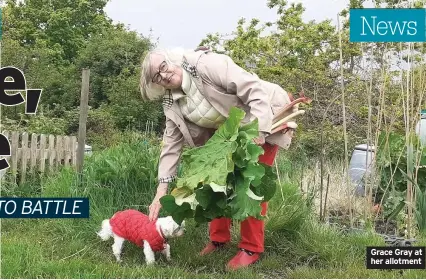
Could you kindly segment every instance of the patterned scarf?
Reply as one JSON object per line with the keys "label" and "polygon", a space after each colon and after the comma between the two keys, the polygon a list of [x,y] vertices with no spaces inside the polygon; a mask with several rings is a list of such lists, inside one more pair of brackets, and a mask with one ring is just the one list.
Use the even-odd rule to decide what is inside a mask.
{"label": "patterned scarf", "polygon": [[[163,107],[166,109],[170,109],[173,104],[173,99],[172,95],[171,90],[167,90],[166,93],[163,98],[162,103]],[[185,70],[195,78],[199,78],[198,73],[195,66],[193,66],[186,61],[183,61],[183,63],[181,65],[184,70]]]}

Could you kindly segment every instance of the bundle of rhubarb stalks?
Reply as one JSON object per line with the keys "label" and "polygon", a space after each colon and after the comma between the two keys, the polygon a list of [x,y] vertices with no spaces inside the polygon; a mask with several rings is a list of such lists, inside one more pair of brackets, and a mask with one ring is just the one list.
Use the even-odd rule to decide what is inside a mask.
{"label": "bundle of rhubarb stalks", "polygon": [[[296,117],[305,113],[305,110],[298,110],[299,103],[303,103],[308,104],[312,102],[310,98],[305,96],[303,91],[302,91],[299,98],[295,99],[289,94],[291,102],[288,104],[274,116],[273,121],[272,129],[271,133],[273,134],[277,132],[282,131],[282,133],[286,133],[290,129],[297,129],[297,124],[292,120]],[[291,112],[289,115],[289,110]]]}
{"label": "bundle of rhubarb stalks", "polygon": [[[241,108],[232,107],[228,117],[209,140],[202,146],[192,148],[182,153],[181,157],[184,167],[176,182],[176,186],[169,195],[163,196],[160,200],[164,210],[179,224],[186,219],[193,219],[198,224],[209,222],[216,218],[227,217],[235,221],[242,221],[249,217],[260,219],[265,218],[261,214],[261,203],[270,200],[275,195],[277,187],[277,177],[272,166],[259,162],[259,157],[265,151],[252,140],[259,135],[258,118],[242,126],[241,123],[246,114]],[[300,98],[295,100],[291,97],[291,103],[275,114],[272,131],[274,133],[288,129],[296,129],[296,124],[292,119],[305,113],[303,110],[298,110],[298,103],[311,103],[310,99],[305,97],[302,93]]]}

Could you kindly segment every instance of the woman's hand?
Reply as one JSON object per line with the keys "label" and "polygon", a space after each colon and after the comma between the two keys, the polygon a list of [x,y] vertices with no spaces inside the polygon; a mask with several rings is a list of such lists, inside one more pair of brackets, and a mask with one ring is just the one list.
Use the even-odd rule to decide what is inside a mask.
{"label": "woman's hand", "polygon": [[149,220],[152,221],[156,219],[157,219],[159,212],[161,208],[161,204],[160,201],[161,197],[162,197],[167,194],[168,183],[160,183],[157,189],[157,191],[156,195],[153,200],[153,201],[149,207]]}
{"label": "woman's hand", "polygon": [[253,140],[257,146],[258,145],[261,146],[265,144],[265,137],[262,133],[261,135],[253,139]]}

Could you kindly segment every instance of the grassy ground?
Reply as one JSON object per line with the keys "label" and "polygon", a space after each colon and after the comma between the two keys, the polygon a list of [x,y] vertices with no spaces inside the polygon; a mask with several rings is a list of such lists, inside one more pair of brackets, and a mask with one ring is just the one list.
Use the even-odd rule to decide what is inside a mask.
{"label": "grassy ground", "polygon": [[[305,228],[300,237],[289,238],[284,235],[277,235],[267,232],[267,249],[261,261],[253,267],[235,272],[226,272],[224,266],[236,251],[236,238],[231,246],[216,254],[202,258],[197,256],[197,252],[202,249],[207,236],[205,227],[195,229],[190,226],[186,235],[180,239],[171,241],[173,259],[169,264],[161,255],[157,266],[149,267],[144,264],[142,251],[127,243],[124,247],[122,264],[116,264],[110,248],[111,242],[100,243],[95,236],[94,230],[82,232],[82,221],[72,221],[67,223],[52,221],[37,222],[15,221],[3,224],[7,228],[2,237],[2,278],[196,278],[354,278],[425,278],[425,271],[405,270],[402,275],[397,271],[365,270],[363,258],[365,245],[380,244],[380,240],[368,236],[344,237],[320,228]],[[313,230],[314,234],[306,231]]]}
{"label": "grassy ground", "polygon": [[[189,220],[186,233],[183,237],[171,241],[173,261],[167,262],[161,255],[156,266],[145,266],[142,251],[129,243],[125,243],[122,256],[123,264],[117,264],[111,250],[112,240],[102,242],[96,235],[102,220],[110,216],[119,209],[134,208],[145,212],[155,191],[156,161],[158,154],[158,143],[148,143],[141,141],[136,144],[126,144],[94,156],[87,161],[83,185],[76,186],[76,177],[70,170],[64,170],[58,175],[40,183],[39,187],[29,184],[18,189],[7,183],[2,190],[2,196],[9,195],[55,197],[87,196],[90,200],[90,219],[72,219],[2,220],[1,278],[204,278],[419,278],[426,278],[425,270],[384,271],[380,270],[366,270],[365,265],[365,246],[384,245],[382,238],[371,233],[347,235],[317,223],[307,202],[300,194],[298,185],[293,182],[289,176],[285,176],[285,166],[281,172],[281,189],[270,203],[266,226],[265,241],[266,251],[260,262],[250,268],[234,272],[225,271],[226,262],[237,252],[239,233],[239,225],[233,225],[233,241],[230,246],[210,256],[198,257],[198,253],[208,241],[207,224],[197,227]],[[418,245],[426,245],[424,241]]]}

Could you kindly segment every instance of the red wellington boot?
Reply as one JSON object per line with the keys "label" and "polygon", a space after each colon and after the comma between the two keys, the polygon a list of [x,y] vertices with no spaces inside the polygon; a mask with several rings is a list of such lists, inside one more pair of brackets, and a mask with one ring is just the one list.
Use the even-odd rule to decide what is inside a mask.
{"label": "red wellington boot", "polygon": [[225,245],[224,243],[216,242],[212,241],[214,242],[209,242],[204,249],[200,252],[200,256],[203,256],[211,253],[215,251],[220,248],[221,248]]}
{"label": "red wellington boot", "polygon": [[243,249],[239,249],[241,250],[228,262],[227,267],[228,270],[235,270],[237,269],[246,267],[255,263],[259,260],[260,256],[260,254],[258,253],[254,253]]}

